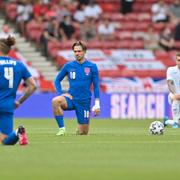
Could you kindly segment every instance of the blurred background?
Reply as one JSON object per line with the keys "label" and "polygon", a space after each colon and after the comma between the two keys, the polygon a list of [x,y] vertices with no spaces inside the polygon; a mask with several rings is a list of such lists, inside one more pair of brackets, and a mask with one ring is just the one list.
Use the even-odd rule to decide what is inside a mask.
{"label": "blurred background", "polygon": [[[36,93],[16,111],[16,117],[24,117],[41,118],[52,117],[51,100],[56,94],[53,83],[53,81],[61,67],[67,62],[74,59],[71,47],[76,40],[81,40],[85,42],[88,48],[86,57],[97,64],[100,71],[101,103],[102,109],[101,118],[142,119],[160,119],[166,116],[171,116],[170,108],[167,102],[167,97],[168,91],[166,83],[166,71],[167,67],[175,65],[175,57],[180,48],[180,0],[4,0],[0,0],[0,39],[10,35],[15,36],[17,42],[16,45],[9,55],[22,61],[29,69],[36,80],[38,85],[38,89]],[[63,89],[68,89],[68,84],[66,79],[62,83]],[[19,95],[23,92],[24,87],[22,83],[19,89]],[[65,117],[74,117],[74,114],[68,112]]]}

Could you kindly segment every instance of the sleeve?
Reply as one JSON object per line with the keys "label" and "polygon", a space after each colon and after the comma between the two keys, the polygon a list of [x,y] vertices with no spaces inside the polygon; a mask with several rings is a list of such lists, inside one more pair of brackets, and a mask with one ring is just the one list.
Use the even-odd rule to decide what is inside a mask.
{"label": "sleeve", "polygon": [[99,73],[96,63],[93,67],[93,79],[94,93],[95,98],[99,98],[100,94],[99,96],[100,93],[98,92],[100,92],[99,87]]}
{"label": "sleeve", "polygon": [[54,82],[55,87],[59,95],[63,94],[62,93],[61,81],[62,81],[67,74],[67,65],[64,65],[59,73],[56,78]]}
{"label": "sleeve", "polygon": [[173,80],[173,78],[171,74],[171,69],[169,67],[167,70],[166,76],[166,80]]}
{"label": "sleeve", "polygon": [[30,72],[26,66],[22,63],[21,64],[23,71],[22,77],[24,81],[31,77],[32,76]]}

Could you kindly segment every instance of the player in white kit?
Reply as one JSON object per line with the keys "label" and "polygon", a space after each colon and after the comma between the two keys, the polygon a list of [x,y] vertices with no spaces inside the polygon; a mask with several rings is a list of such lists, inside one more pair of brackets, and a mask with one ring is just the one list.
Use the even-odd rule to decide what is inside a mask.
{"label": "player in white kit", "polygon": [[165,119],[164,124],[167,125],[172,125],[173,128],[178,128],[180,125],[180,53],[177,53],[176,56],[176,66],[170,67],[167,70],[167,83],[169,91],[170,92],[168,98],[169,102],[171,106],[172,114],[172,120],[168,119]]}

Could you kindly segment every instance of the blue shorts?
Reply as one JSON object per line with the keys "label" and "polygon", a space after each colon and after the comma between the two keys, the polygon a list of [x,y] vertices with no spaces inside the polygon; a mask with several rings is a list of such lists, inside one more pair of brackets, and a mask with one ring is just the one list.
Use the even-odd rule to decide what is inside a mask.
{"label": "blue shorts", "polygon": [[77,118],[78,123],[81,124],[89,124],[90,114],[90,106],[91,102],[90,104],[91,100],[90,99],[86,100],[71,100],[70,98],[66,97],[65,97],[67,104],[68,108],[64,110],[75,110]]}
{"label": "blue shorts", "polygon": [[3,112],[2,114],[0,111],[0,133],[7,135],[11,133],[13,130],[13,113],[10,113],[6,112],[8,113]]}

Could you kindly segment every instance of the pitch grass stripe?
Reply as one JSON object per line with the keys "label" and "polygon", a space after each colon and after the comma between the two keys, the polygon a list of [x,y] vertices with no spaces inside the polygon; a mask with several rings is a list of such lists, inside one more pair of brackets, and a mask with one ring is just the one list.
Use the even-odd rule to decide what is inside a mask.
{"label": "pitch grass stripe", "polygon": [[[172,144],[170,143],[180,144],[180,141],[134,141],[122,142],[118,142],[116,141],[116,145],[117,143],[120,144],[158,144],[156,143],[161,144]],[[69,142],[63,141],[51,141],[51,144],[114,144],[115,142],[113,141],[114,142],[110,141],[102,141],[86,142],[74,142],[70,141],[72,142],[67,141]],[[31,144],[47,144],[47,142],[46,141],[42,142],[44,141],[37,141],[35,142],[30,143],[32,142],[29,143]]]}

